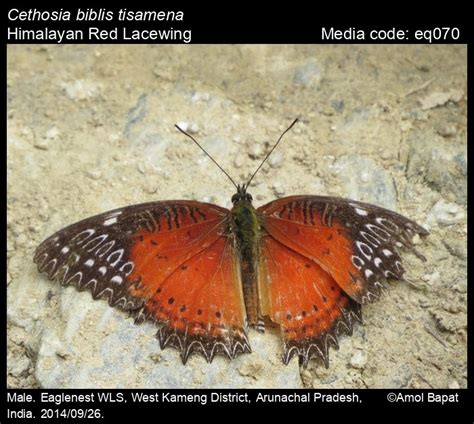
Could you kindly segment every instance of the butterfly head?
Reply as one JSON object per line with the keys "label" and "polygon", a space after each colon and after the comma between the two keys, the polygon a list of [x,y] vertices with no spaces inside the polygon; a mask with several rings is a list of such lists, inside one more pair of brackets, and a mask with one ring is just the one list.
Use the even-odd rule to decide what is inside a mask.
{"label": "butterfly head", "polygon": [[235,205],[240,202],[245,201],[249,203],[251,203],[253,199],[251,194],[246,192],[247,185],[246,184],[242,184],[242,185],[238,184],[237,187],[237,193],[234,194],[231,199],[233,204]]}

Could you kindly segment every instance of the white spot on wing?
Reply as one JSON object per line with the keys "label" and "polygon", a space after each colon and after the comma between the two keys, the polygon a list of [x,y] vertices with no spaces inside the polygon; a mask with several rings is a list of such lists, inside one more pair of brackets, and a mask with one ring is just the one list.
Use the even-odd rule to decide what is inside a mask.
{"label": "white spot on wing", "polygon": [[117,216],[106,219],[103,223],[104,226],[108,226],[113,224],[117,222],[117,217],[115,217]]}
{"label": "white spot on wing", "polygon": [[393,251],[392,253],[391,251],[387,249],[383,249],[382,251],[385,256],[388,257],[392,256],[393,255]]}
{"label": "white spot on wing", "polygon": [[98,270],[98,272],[102,274],[103,275],[105,275],[106,271],[107,273],[107,268],[105,266],[101,266]]}
{"label": "white spot on wing", "polygon": [[365,210],[360,208],[355,207],[354,209],[357,214],[363,216],[367,216],[368,214],[369,213]]}
{"label": "white spot on wing", "polygon": [[121,276],[117,275],[113,277],[112,277],[110,281],[113,283],[120,284],[123,282],[123,278]]}
{"label": "white spot on wing", "polygon": [[118,210],[118,211],[113,212],[108,215],[108,218],[116,217],[122,214],[123,211],[122,210]]}
{"label": "white spot on wing", "polygon": [[94,259],[89,259],[83,264],[88,267],[93,267],[91,266],[95,263]]}
{"label": "white spot on wing", "polygon": [[70,249],[69,247],[65,246],[61,249],[61,253],[64,254],[68,253]]}

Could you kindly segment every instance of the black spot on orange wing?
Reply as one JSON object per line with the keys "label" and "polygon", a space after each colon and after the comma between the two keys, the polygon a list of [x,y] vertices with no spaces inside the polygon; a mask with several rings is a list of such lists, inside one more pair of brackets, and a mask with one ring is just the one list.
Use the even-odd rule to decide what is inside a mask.
{"label": "black spot on orange wing", "polygon": [[328,367],[329,361],[329,346],[337,346],[337,338],[342,332],[351,333],[354,321],[360,318],[360,308],[358,304],[343,293],[332,277],[316,264],[309,268],[303,266],[308,259],[278,242],[269,235],[262,239],[263,280],[268,282],[270,310],[269,314],[271,319],[281,326],[283,341],[283,359],[285,363],[289,362],[293,356],[298,356],[305,367],[311,357],[320,357]]}
{"label": "black spot on orange wing", "polygon": [[[233,359],[237,354],[251,351],[244,328],[245,313],[240,295],[240,286],[239,275],[235,270],[233,245],[227,237],[221,237],[185,262],[167,277],[160,286],[161,291],[151,297],[164,307],[162,311],[155,311],[154,318],[161,327],[157,334],[161,347],[172,346],[179,349],[184,364],[193,352],[200,353],[210,362],[216,354],[221,354]],[[181,272],[184,265],[187,272]]]}

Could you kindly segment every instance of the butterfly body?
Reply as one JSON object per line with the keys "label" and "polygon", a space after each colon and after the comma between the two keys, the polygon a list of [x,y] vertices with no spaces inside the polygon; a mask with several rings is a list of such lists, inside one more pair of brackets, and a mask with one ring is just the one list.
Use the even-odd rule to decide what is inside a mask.
{"label": "butterfly body", "polygon": [[231,231],[239,261],[241,274],[242,286],[247,322],[249,326],[254,327],[258,324],[260,332],[264,330],[259,298],[258,281],[258,275],[260,251],[259,241],[261,232],[261,227],[258,215],[256,210],[253,206],[251,196],[243,194],[240,196],[235,196],[233,199],[234,204],[231,213],[232,218]]}

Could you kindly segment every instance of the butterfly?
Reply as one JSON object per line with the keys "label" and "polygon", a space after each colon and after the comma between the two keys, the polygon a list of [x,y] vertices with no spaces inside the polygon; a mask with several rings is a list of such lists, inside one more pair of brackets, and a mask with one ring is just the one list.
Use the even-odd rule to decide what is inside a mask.
{"label": "butterfly", "polygon": [[[399,214],[371,204],[336,197],[303,195],[283,197],[255,209],[248,188],[253,178],[285,134],[296,123],[297,118],[283,133],[246,184],[237,184],[207,152],[203,150],[229,178],[238,191],[232,196],[232,210],[212,204],[185,200],[149,202],[117,209],[88,218],[58,231],[39,245],[33,257],[39,271],[66,286],[71,285],[80,290],[90,290],[94,299],[105,298],[111,306],[130,312],[137,324],[147,321],[156,323],[160,348],[171,346],[179,350],[183,365],[192,353],[202,354],[209,363],[218,354],[233,359],[240,353],[251,352],[248,336],[249,327],[263,332],[268,325],[279,327],[283,344],[283,361],[286,365],[295,355],[305,368],[312,357],[320,357],[329,368],[329,347],[338,347],[338,336],[342,333],[351,334],[355,323],[362,320],[361,305],[378,298],[387,279],[405,279],[399,248],[404,247],[426,260],[414,247],[412,241],[416,233],[425,237],[428,233],[423,227]],[[182,132],[202,148],[194,138],[177,126]]]}

